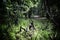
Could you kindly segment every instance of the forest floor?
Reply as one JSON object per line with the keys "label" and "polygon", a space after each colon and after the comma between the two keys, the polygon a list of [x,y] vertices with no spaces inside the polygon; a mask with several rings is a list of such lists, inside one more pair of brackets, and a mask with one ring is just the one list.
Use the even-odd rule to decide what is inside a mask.
{"label": "forest floor", "polygon": [[[50,21],[46,19],[40,19],[38,20],[34,18],[34,19],[31,18],[31,19],[23,19],[23,18],[20,18],[19,24],[16,26],[15,25],[12,26],[13,27],[8,30],[12,38],[12,40],[49,40],[49,36],[51,35],[52,36],[52,28],[53,28],[53,26],[52,23]],[[20,26],[22,26],[25,29],[29,27],[29,24],[30,24],[31,20],[33,21],[34,24],[35,30],[30,30],[28,32],[25,32],[23,29],[22,32],[19,32],[20,31]],[[18,33],[17,33],[18,32]],[[16,33],[17,33],[17,34]]]}

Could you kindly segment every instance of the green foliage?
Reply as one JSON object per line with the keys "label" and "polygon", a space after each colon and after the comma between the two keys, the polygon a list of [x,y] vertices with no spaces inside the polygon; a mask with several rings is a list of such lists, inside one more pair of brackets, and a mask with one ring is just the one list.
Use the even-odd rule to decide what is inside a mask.
{"label": "green foliage", "polygon": [[[6,8],[4,10],[7,13],[4,15],[4,18],[6,18],[5,21],[11,22],[11,23],[14,23],[15,19],[19,19],[19,17],[23,16],[23,13],[27,13],[30,10],[30,8],[38,5],[38,1],[37,0],[15,0],[15,1],[14,0],[7,0],[4,5],[6,6],[4,8]],[[20,2],[20,1],[22,1]],[[21,2],[22,2],[22,3]],[[34,3],[35,2],[35,3]],[[7,22],[6,23],[7,23]]]}
{"label": "green foliage", "polygon": [[[2,40],[16,40],[18,38],[19,40],[51,40],[49,39],[49,34],[52,34],[52,30],[51,30],[53,26],[51,22],[47,20],[37,20],[37,19],[22,19],[20,17],[23,17],[23,13],[28,13],[31,10],[30,8],[36,7],[36,8],[39,6],[38,4],[40,4],[39,2],[40,2],[40,0],[8,0],[5,2],[5,4],[3,4],[3,2],[0,3],[3,4],[4,7],[2,7],[3,11],[1,12],[0,17],[2,18],[0,20],[2,20],[2,23],[0,23],[1,25],[0,25],[0,30],[1,30],[0,37],[2,37],[3,36],[4,38],[2,38]],[[33,20],[34,23],[34,26],[35,26],[36,30],[30,30],[27,32],[23,30],[22,30],[22,32],[19,32],[20,31],[20,26],[22,26],[25,30],[29,25],[30,24],[30,20]],[[18,31],[19,33],[17,33]],[[19,24],[17,25],[17,24]],[[1,36],[1,35],[3,35]],[[18,37],[16,38],[16,37]],[[39,9],[39,8],[38,9]],[[40,10],[39,10],[40,11]],[[31,36],[30,35],[31,35]]]}
{"label": "green foliage", "polygon": [[[12,38],[12,40],[16,40],[16,37],[18,37],[18,39],[20,39],[20,40],[51,40],[49,39],[49,34],[51,35],[53,33],[51,29],[52,29],[53,26],[51,22],[49,22],[48,20],[36,20],[36,19],[35,20],[34,19],[32,19],[34,23],[34,26],[35,26],[36,30],[33,31],[33,30],[29,30],[28,32],[26,32],[23,29],[22,32],[19,32],[20,31],[20,26],[21,26],[26,29],[29,25],[30,24],[30,19],[27,19],[25,20],[25,19],[20,19],[20,21],[18,26],[13,25],[13,26],[8,30],[10,35],[11,35]],[[29,35],[32,35],[32,37],[30,37]],[[46,26],[49,28],[46,28]],[[18,31],[19,33],[17,33]],[[47,23],[48,23],[48,26]],[[50,25],[51,24],[51,25]],[[17,33],[17,34],[16,33]]]}

